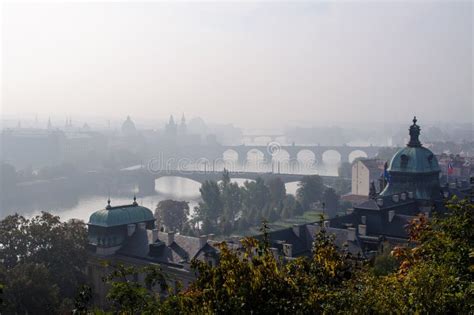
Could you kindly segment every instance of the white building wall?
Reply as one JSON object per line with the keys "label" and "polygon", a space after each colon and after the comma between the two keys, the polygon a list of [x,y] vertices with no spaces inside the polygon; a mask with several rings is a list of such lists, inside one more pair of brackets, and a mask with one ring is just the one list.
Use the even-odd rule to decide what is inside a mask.
{"label": "white building wall", "polygon": [[370,184],[370,174],[369,170],[361,161],[353,162],[352,169],[352,194],[357,195],[369,196]]}

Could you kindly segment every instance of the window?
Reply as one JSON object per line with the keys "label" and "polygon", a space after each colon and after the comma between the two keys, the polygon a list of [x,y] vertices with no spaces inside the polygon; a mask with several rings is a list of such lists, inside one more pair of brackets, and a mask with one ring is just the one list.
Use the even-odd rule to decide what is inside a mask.
{"label": "window", "polygon": [[401,166],[402,168],[406,168],[408,164],[409,157],[405,154],[402,154],[401,157]]}

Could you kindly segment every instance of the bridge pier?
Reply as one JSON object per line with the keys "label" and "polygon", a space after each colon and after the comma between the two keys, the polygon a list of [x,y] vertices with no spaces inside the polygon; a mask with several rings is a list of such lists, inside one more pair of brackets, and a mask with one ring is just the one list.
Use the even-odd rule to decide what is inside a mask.
{"label": "bridge pier", "polygon": [[323,158],[321,153],[315,152],[313,150],[313,152],[315,156],[314,165],[319,166],[317,165],[322,165],[323,163]]}
{"label": "bridge pier", "polygon": [[341,158],[341,163],[347,162],[350,163],[349,158],[350,153],[348,152],[340,152]]}
{"label": "bridge pier", "polygon": [[269,164],[273,162],[272,161],[273,156],[268,152],[263,152],[264,156],[264,162],[265,164]]}
{"label": "bridge pier", "polygon": [[240,166],[245,166],[245,165],[247,162],[247,158],[246,154],[239,154],[238,159],[237,161]]}

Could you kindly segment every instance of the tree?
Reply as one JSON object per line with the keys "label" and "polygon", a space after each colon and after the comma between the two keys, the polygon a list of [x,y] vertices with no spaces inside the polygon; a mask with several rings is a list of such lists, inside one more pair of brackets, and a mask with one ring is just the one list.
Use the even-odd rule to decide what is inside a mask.
{"label": "tree", "polygon": [[222,213],[223,207],[219,185],[214,181],[205,181],[202,185],[200,189],[201,197],[203,201],[199,203],[198,214],[199,218],[203,221],[207,221],[216,226],[219,217]]}
{"label": "tree", "polygon": [[244,214],[249,223],[254,224],[259,224],[262,217],[263,211],[270,200],[270,193],[262,178],[258,177],[254,182],[246,181],[242,190],[242,202]]}
{"label": "tree", "polygon": [[[142,314],[140,313],[153,314],[159,310],[159,296],[153,293],[153,288],[159,286],[161,291],[167,288],[165,276],[157,265],[151,265],[140,268],[120,264],[112,266],[113,270],[105,279],[106,283],[111,286],[106,297],[111,301],[113,306],[121,313],[130,314]],[[140,274],[145,274],[145,286],[136,280]]]}
{"label": "tree", "polygon": [[229,183],[223,187],[222,192],[222,198],[224,210],[224,215],[227,221],[231,224],[232,228],[234,227],[235,217],[238,211],[241,209],[242,205],[241,190],[237,183]]}
{"label": "tree", "polygon": [[277,206],[280,207],[282,202],[286,196],[286,189],[285,185],[282,180],[278,177],[269,181],[268,184],[269,191],[271,202],[272,204]]}
{"label": "tree", "polygon": [[349,179],[338,178],[335,180],[334,187],[334,188],[339,195],[343,195],[349,193],[351,190],[351,180]]}
{"label": "tree", "polygon": [[[263,223],[261,240],[246,238],[241,241],[241,250],[233,250],[225,243],[219,244],[220,259],[218,266],[212,266],[203,261],[193,260],[192,265],[198,277],[187,290],[179,292],[160,303],[157,296],[152,299],[152,293],[139,284],[133,284],[124,277],[119,278],[119,284],[109,283],[114,289],[114,302],[118,310],[126,312],[189,314],[225,314],[244,313],[267,314],[271,313],[324,314],[336,313],[347,314],[467,314],[472,311],[472,285],[474,278],[472,263],[474,249],[474,205],[466,201],[453,201],[448,204],[449,212],[429,220],[421,214],[409,226],[410,244],[393,249],[392,254],[397,261],[393,269],[383,262],[383,272],[378,274],[367,262],[353,256],[346,249],[336,247],[335,237],[322,228],[318,229],[314,238],[311,256],[288,259],[277,255],[270,249],[267,224]],[[151,271],[150,278],[156,279]],[[387,249],[382,254],[387,255]]]}
{"label": "tree", "polygon": [[356,269],[352,258],[340,252],[334,244],[334,238],[321,230],[316,237],[312,259],[302,257],[285,263],[271,252],[268,237],[268,228],[264,222],[262,230],[263,236],[260,242],[252,238],[247,238],[242,241],[243,248],[241,252],[233,251],[224,243],[219,244],[220,256],[220,262],[217,266],[213,267],[204,262],[193,260],[192,265],[197,271],[199,276],[189,289],[165,301],[161,311],[170,310],[176,313],[210,314],[217,313],[253,313],[258,314],[281,313],[323,313],[327,311],[335,311],[331,307],[338,302],[338,296],[334,293],[342,290],[346,281],[354,276]]}
{"label": "tree", "polygon": [[[49,306],[56,306],[53,296],[57,293],[57,297],[61,300],[74,298],[78,287],[85,283],[85,276],[84,272],[88,256],[86,248],[87,244],[87,232],[84,222],[76,220],[71,220],[67,222],[61,222],[59,218],[43,211],[42,214],[29,219],[16,215],[8,216],[0,222],[0,258],[6,279],[5,287],[6,297],[6,304],[13,309],[20,309],[31,307],[36,308],[38,304],[24,304],[24,299],[20,300],[8,298],[7,293],[12,291],[15,286],[24,287],[23,293],[28,300],[30,295],[34,296],[38,290],[42,290],[46,293],[45,299],[48,303],[48,309],[44,309],[43,313],[50,312]],[[47,286],[41,288],[28,285],[29,281],[38,281],[37,285]],[[40,278],[30,278],[36,272]],[[19,274],[23,274],[26,278],[18,279]],[[28,309],[28,312],[37,313]],[[15,282],[21,280],[25,283]]]}
{"label": "tree", "polygon": [[295,211],[296,203],[297,202],[295,197],[291,195],[289,195],[284,199],[281,213],[281,217],[284,219],[287,219],[292,217],[295,215]]}
{"label": "tree", "polygon": [[344,179],[351,178],[352,176],[352,164],[348,162],[342,162],[338,168],[338,175],[339,177]]}
{"label": "tree", "polygon": [[312,203],[320,200],[324,189],[323,181],[321,177],[317,175],[312,175],[310,176],[304,176],[301,181],[298,185],[297,193],[297,197],[303,207],[304,210],[309,210]]}
{"label": "tree", "polygon": [[446,215],[436,216],[431,220],[422,215],[414,219],[409,226],[410,245],[396,247],[391,254],[397,259],[399,266],[396,271],[385,276],[378,277],[369,272],[363,274],[346,289],[351,295],[350,303],[354,313],[365,313],[369,310],[376,313],[441,314],[466,314],[472,311],[472,285],[474,278],[472,267],[472,258],[474,250],[474,206],[467,200],[460,201],[454,200],[447,204],[449,211]]}
{"label": "tree", "polygon": [[325,210],[327,214],[330,218],[331,218],[336,216],[339,205],[339,196],[335,191],[333,188],[326,188],[323,193],[322,200],[324,202],[325,206]]}
{"label": "tree", "polygon": [[231,180],[229,171],[225,168],[224,168],[222,177],[221,186],[223,188],[224,188],[231,183]]}
{"label": "tree", "polygon": [[9,313],[26,314],[24,313],[39,314],[43,314],[54,313],[59,304],[60,298],[59,288],[53,279],[55,278],[44,264],[28,263],[22,263],[17,265],[7,272],[5,283],[6,283],[4,295],[6,303],[5,311]]}
{"label": "tree", "polygon": [[188,219],[189,211],[189,207],[188,202],[184,201],[177,201],[168,199],[159,202],[155,211],[155,216],[158,222],[166,227],[168,231],[178,231],[182,232],[186,227]]}
{"label": "tree", "polygon": [[381,253],[374,258],[373,265],[373,271],[376,276],[385,276],[396,271],[398,268],[398,263],[396,258],[391,255],[392,248],[387,242],[383,244]]}

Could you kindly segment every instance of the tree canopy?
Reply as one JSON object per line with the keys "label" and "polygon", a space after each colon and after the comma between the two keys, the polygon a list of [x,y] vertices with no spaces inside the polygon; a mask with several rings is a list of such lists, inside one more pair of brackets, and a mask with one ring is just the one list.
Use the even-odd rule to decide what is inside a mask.
{"label": "tree canopy", "polygon": [[169,231],[178,231],[182,232],[187,227],[188,223],[189,207],[188,202],[184,201],[177,201],[168,199],[159,202],[155,211],[155,216],[157,220],[159,226],[164,226]]}
{"label": "tree canopy", "polygon": [[60,303],[68,299],[73,299],[77,293],[77,289],[86,281],[84,272],[87,260],[87,231],[84,222],[75,220],[61,222],[59,218],[43,211],[42,214],[29,219],[16,214],[7,217],[0,222],[0,260],[2,264],[0,282],[4,284],[4,307],[6,312],[50,313],[58,308]]}
{"label": "tree canopy", "polygon": [[[447,205],[450,211],[447,215],[429,220],[421,214],[409,225],[410,243],[393,249],[390,255],[385,249],[381,254],[391,259],[385,261],[384,272],[377,269],[381,263],[352,256],[348,251],[335,245],[334,237],[321,228],[315,237],[311,256],[289,259],[274,254],[269,245],[266,223],[262,226],[263,238],[259,241],[250,237],[242,240],[243,249],[235,251],[225,243],[219,244],[220,256],[219,264],[212,266],[204,262],[194,260],[191,265],[197,272],[197,278],[188,289],[179,292],[158,303],[156,299],[149,299],[154,294],[150,292],[139,303],[151,305],[153,312],[167,314],[191,313],[196,314],[254,313],[259,314],[279,313],[316,314],[324,313],[379,314],[466,314],[473,311],[473,280],[474,271],[472,260],[474,251],[473,224],[474,206],[467,201],[454,201]],[[134,308],[127,304],[123,310]]]}

